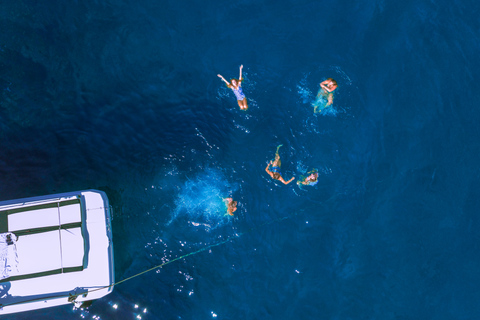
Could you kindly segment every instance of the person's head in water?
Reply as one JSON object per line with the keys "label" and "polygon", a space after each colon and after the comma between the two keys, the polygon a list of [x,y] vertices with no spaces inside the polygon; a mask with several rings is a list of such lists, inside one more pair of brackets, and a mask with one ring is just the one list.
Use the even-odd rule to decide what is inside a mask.
{"label": "person's head in water", "polygon": [[308,173],[309,175],[302,180],[298,181],[297,184],[308,185],[315,185],[318,180],[318,173],[315,169]]}
{"label": "person's head in water", "polygon": [[234,201],[233,198],[225,198],[222,200],[226,203],[227,207],[227,213],[232,216],[233,216],[233,211],[234,213],[237,209],[237,201]]}
{"label": "person's head in water", "polygon": [[239,80],[238,79],[232,78],[230,81],[231,85],[235,87],[237,87],[239,83]]}
{"label": "person's head in water", "polygon": [[312,172],[306,179],[306,181],[310,182],[314,182],[317,181],[318,177],[318,173],[316,172]]}
{"label": "person's head in water", "polygon": [[237,201],[232,201],[234,200],[230,201],[229,202],[227,210],[227,213],[232,216],[233,216],[233,211],[234,213],[237,209]]}
{"label": "person's head in water", "polygon": [[273,179],[279,180],[281,176],[280,173],[277,172],[273,172],[273,176],[272,174]]}
{"label": "person's head in water", "polygon": [[327,78],[327,79],[320,84],[320,85],[323,89],[324,86],[329,92],[333,92],[338,86],[337,82],[332,78]]}
{"label": "person's head in water", "polygon": [[337,86],[337,84],[336,80],[335,80],[332,78],[327,78],[327,80],[329,80],[332,85]]}

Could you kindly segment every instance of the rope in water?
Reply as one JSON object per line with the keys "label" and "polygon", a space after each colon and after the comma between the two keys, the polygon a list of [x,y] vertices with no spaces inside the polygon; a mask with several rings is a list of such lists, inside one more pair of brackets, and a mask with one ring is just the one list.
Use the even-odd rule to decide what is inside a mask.
{"label": "rope in water", "polygon": [[[189,256],[197,254],[206,250],[223,244],[231,240],[235,236],[232,236],[224,240],[207,246],[197,250],[181,256],[160,264],[136,274],[112,284],[103,287],[97,288],[87,291],[76,294],[63,295],[52,297],[55,298],[69,297],[69,302],[75,303],[75,301],[78,296],[85,295],[89,293],[101,290],[107,289],[114,286],[132,279],[144,274],[152,271],[174,262],[185,258]],[[25,301],[17,302],[12,303],[0,304],[1,308],[10,305],[14,305],[20,303],[39,301],[45,300],[44,298],[42,299],[34,299]]]}
{"label": "rope in water", "polygon": [[197,254],[213,247],[215,247],[223,244],[229,241],[233,238],[233,236],[224,240],[207,246],[197,250],[181,256],[168,261],[159,265],[153,267],[131,276],[127,278],[121,280],[115,283],[108,286],[103,287],[88,291],[83,293],[77,294],[77,296],[86,293],[88,293],[109,288],[111,287],[127,281],[139,276],[157,269],[176,261],[183,259],[189,256]]}
{"label": "rope in water", "polygon": [[81,295],[109,288],[137,277],[144,274],[163,267],[164,266],[192,255],[194,255],[220,245],[227,243],[233,239],[249,233],[257,229],[267,225],[285,220],[299,214],[295,212],[287,216],[278,218],[264,223],[260,225],[251,228],[245,232],[241,233],[231,236],[224,240],[218,242],[199,249],[195,251],[189,253],[173,259],[159,265],[157,265],[141,272],[119,281],[111,285],[99,288],[86,292],[80,293],[75,295],[75,297]]}
{"label": "rope in water", "polygon": [[[103,287],[97,288],[87,291],[82,292],[77,294],[70,294],[67,296],[69,297],[68,301],[74,303],[77,297],[83,295],[93,292],[110,288],[117,285],[157,269],[164,267],[164,266],[174,262],[202,252],[217,246],[219,246],[228,242],[235,238],[239,238],[241,236],[249,233],[264,226],[285,220],[290,218],[298,214],[296,212],[287,216],[268,221],[260,225],[251,228],[245,232],[241,233],[238,233],[223,240],[212,244],[191,252],[150,268],[114,283]],[[18,303],[4,304],[0,304],[1,307],[17,304]],[[30,302],[44,300],[46,299],[31,299]],[[67,297],[66,295],[64,296],[56,296],[55,298]],[[28,301],[22,301],[21,303],[29,302]]]}

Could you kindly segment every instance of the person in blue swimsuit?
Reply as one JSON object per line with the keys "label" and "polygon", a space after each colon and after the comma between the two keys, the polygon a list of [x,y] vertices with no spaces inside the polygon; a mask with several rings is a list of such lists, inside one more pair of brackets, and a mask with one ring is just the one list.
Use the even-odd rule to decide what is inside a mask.
{"label": "person in blue swimsuit", "polygon": [[279,145],[277,148],[274,160],[269,162],[265,170],[273,179],[278,180],[285,184],[285,185],[290,183],[291,182],[296,178],[294,177],[293,176],[290,180],[286,181],[284,179],[281,175],[280,171],[281,163],[280,157],[278,152],[279,148],[283,145]]}
{"label": "person in blue swimsuit", "polygon": [[313,103],[314,109],[314,113],[317,113],[317,109],[320,108],[319,113],[323,109],[330,106],[333,102],[333,93],[338,86],[336,81],[332,78],[328,78],[328,79],[320,83],[321,88],[317,94],[316,99],[317,100]]}
{"label": "person in blue swimsuit", "polygon": [[318,182],[318,171],[315,169],[311,170],[313,171],[308,172],[309,175],[305,178],[302,180],[297,181],[297,184],[300,185],[308,185],[313,186],[317,184]]}
{"label": "person in blue swimsuit", "polygon": [[231,79],[229,83],[224,77],[219,74],[217,76],[221,78],[221,80],[225,82],[228,88],[232,89],[237,99],[238,104],[241,110],[247,110],[248,108],[247,100],[242,90],[241,84],[243,80],[242,75],[243,64],[240,67],[240,72],[239,79]]}

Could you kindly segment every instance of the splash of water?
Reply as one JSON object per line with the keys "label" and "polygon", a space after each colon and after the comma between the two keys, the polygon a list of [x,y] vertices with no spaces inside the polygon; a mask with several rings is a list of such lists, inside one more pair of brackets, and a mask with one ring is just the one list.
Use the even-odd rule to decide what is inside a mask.
{"label": "splash of water", "polygon": [[326,106],[326,102],[328,102],[324,99],[318,99],[312,104],[312,108],[313,107],[317,106],[317,110],[315,114],[317,115],[330,116],[336,116],[338,113],[337,109],[333,106]]}
{"label": "splash of water", "polygon": [[223,199],[229,196],[238,189],[237,185],[229,183],[222,172],[217,169],[208,169],[197,174],[193,179],[189,179],[185,182],[178,195],[175,201],[176,208],[173,212],[172,217],[169,224],[178,219],[183,218],[187,218],[190,224],[197,227],[202,226],[208,229],[213,229],[225,223],[228,219],[226,212],[226,206]]}
{"label": "splash of water", "polygon": [[303,103],[305,104],[309,102],[313,99],[313,94],[309,88],[308,87],[306,76],[300,81],[300,82],[297,86],[297,91],[299,95],[302,102]]}
{"label": "splash of water", "polygon": [[[310,106],[313,108],[317,107],[315,115],[326,116],[336,116],[340,113],[344,113],[345,111],[343,107],[335,106],[335,101],[333,106],[326,106],[327,102],[326,98],[322,96],[318,97],[318,93],[315,94],[309,89],[313,87],[318,88],[318,82],[325,79],[325,74],[332,76],[343,86],[352,86],[352,81],[344,71],[339,67],[324,67],[319,69],[317,73],[321,73],[322,77],[315,79],[315,85],[313,85],[309,79],[311,73],[306,73],[297,85],[297,91],[299,99],[298,101],[302,104]],[[336,89],[335,94],[338,95],[340,89]]]}

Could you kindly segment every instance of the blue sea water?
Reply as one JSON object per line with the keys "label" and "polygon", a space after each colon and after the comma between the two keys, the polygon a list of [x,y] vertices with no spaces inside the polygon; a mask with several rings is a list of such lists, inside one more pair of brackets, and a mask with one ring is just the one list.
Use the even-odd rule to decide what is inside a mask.
{"label": "blue sea water", "polygon": [[[93,188],[106,191],[114,208],[115,277],[118,281],[179,257],[187,256],[116,286],[113,292],[84,311],[65,306],[4,317],[10,319],[480,319],[480,257],[479,253],[480,161],[480,65],[477,55],[480,48],[479,1],[285,1],[150,1],[115,0],[56,1],[4,0],[0,4],[0,200]],[[319,183],[313,187],[285,186],[270,179],[264,170],[279,144],[284,178],[299,177],[314,168],[319,170]],[[330,76],[338,82],[333,106],[313,115],[312,103],[322,81]],[[219,73],[228,79],[238,76],[240,64],[244,64],[244,89],[250,110],[240,112],[233,93],[216,77]],[[240,203],[234,217],[226,216],[222,198],[231,196]]]}

